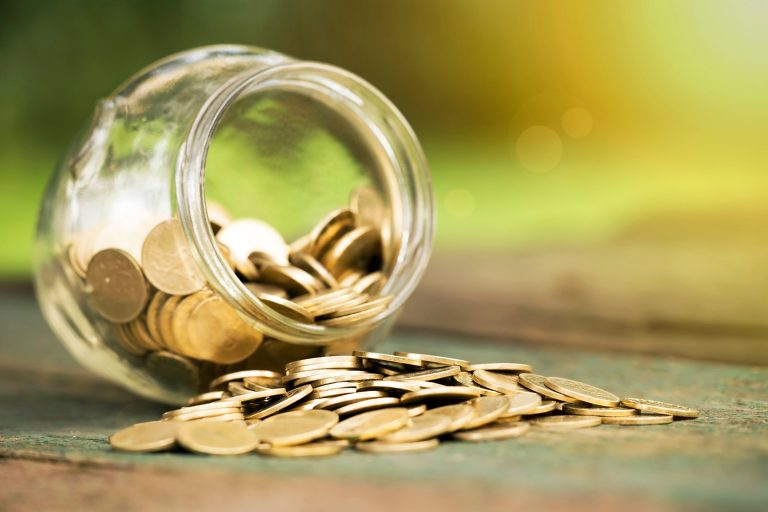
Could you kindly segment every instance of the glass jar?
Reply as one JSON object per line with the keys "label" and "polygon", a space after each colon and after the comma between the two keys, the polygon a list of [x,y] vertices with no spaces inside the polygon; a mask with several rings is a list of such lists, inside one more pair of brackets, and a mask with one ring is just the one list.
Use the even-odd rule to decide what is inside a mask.
{"label": "glass jar", "polygon": [[[434,212],[429,173],[423,151],[405,119],[381,93],[357,76],[330,65],[297,60],[259,47],[210,46],[170,56],[137,73],[107,98],[98,102],[90,125],[76,138],[51,179],[41,206],[37,231],[35,283],[40,306],[53,331],[84,366],[148,398],[176,404],[207,388],[211,378],[229,371],[260,368],[278,371],[290,360],[352,350],[369,345],[384,336],[423,273],[430,254],[434,225]],[[222,226],[230,222],[222,206],[233,215],[256,218],[245,223],[269,222],[244,245],[257,247],[277,231],[291,256],[318,246],[306,233],[318,234],[324,216],[352,210],[357,227],[377,230],[379,255],[377,288],[365,288],[367,300],[387,297],[374,312],[337,323],[297,316],[266,301],[242,274],[265,271],[258,264],[282,266],[286,261],[259,260],[260,251],[250,251],[245,261],[221,240]],[[236,355],[195,358],[162,335],[177,328],[198,341],[249,345]],[[222,323],[201,331],[191,314],[214,302]],[[191,288],[157,285],[161,280],[201,281]],[[364,272],[355,266],[356,273],[334,276],[352,286]],[[149,238],[158,239],[163,262],[147,247]]]}

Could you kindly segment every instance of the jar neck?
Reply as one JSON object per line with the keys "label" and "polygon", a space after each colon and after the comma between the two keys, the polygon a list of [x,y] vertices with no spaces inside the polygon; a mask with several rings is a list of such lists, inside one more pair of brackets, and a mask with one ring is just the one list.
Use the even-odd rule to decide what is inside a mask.
{"label": "jar neck", "polygon": [[[382,322],[407,299],[421,278],[430,255],[434,229],[434,207],[426,158],[414,133],[399,111],[376,89],[355,75],[329,65],[306,62],[290,62],[245,72],[233,78],[214,92],[198,112],[177,157],[175,189],[176,210],[200,268],[212,288],[268,336],[298,344],[321,345],[369,330]],[[391,208],[398,227],[399,240],[382,293],[394,296],[388,308],[376,317],[347,328],[324,326],[296,321],[274,311],[249,292],[232,271],[218,250],[206,209],[205,176],[207,154],[215,132],[228,110],[241,98],[275,88],[297,86],[309,91],[328,106],[340,109],[372,144],[373,150],[388,169]]]}

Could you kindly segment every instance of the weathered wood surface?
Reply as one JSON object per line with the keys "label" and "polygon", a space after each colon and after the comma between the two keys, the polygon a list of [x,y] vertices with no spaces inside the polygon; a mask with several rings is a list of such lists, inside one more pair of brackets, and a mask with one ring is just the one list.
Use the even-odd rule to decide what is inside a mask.
{"label": "weathered wood surface", "polygon": [[185,454],[134,455],[112,452],[105,439],[113,431],[134,422],[156,418],[163,408],[135,397],[80,370],[46,330],[31,298],[0,296],[0,510],[317,510],[505,510],[530,506],[542,510],[765,510],[768,506],[768,401],[768,370],[762,368],[516,344],[489,343],[476,338],[398,332],[380,349],[428,351],[483,361],[506,360],[531,362],[542,373],[582,379],[626,395],[639,395],[701,407],[701,418],[665,426],[633,427],[603,426],[570,433],[537,432],[513,441],[474,445],[446,443],[434,452],[405,455],[376,455],[351,452],[329,459],[285,460],[253,456],[212,458]]}

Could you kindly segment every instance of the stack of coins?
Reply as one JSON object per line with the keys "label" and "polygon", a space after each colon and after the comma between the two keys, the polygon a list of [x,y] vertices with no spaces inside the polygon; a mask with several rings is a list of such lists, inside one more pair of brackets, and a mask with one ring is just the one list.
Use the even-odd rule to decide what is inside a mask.
{"label": "stack of coins", "polygon": [[[86,301],[91,310],[108,322],[105,337],[122,356],[142,359],[164,383],[180,390],[197,390],[211,376],[244,368],[269,367],[269,357],[256,354],[264,340],[261,332],[245,321],[226,301],[211,290],[195,261],[178,218],[164,219],[143,234],[140,243],[124,242],[121,247],[134,246],[133,250],[116,248],[118,236],[108,229],[100,229],[73,242],[67,252],[71,268],[83,279]],[[277,314],[289,320],[332,327],[352,327],[383,314],[393,298],[380,293],[386,280],[385,268],[390,244],[383,222],[387,216],[379,196],[370,187],[360,187],[353,192],[349,207],[335,210],[322,219],[311,232],[288,244],[276,229],[263,221],[249,218],[233,220],[223,208],[213,203],[209,204],[208,215],[222,256],[247,289]],[[321,348],[312,354],[323,354]]]}
{"label": "stack of coins", "polygon": [[522,363],[474,363],[456,358],[404,352],[390,354],[356,351],[351,354],[311,358],[290,362],[282,373],[261,370],[248,370],[221,375],[211,382],[209,391],[190,398],[187,406],[165,413],[160,421],[137,424],[113,435],[109,441],[116,450],[147,452],[168,450],[178,446],[188,451],[213,455],[254,453],[281,457],[334,455],[349,447],[364,452],[413,452],[433,449],[443,441],[480,442],[514,438],[526,434],[531,428],[547,431],[564,431],[604,425],[660,425],[684,418],[696,418],[700,412],[688,407],[639,398],[623,398],[597,387],[565,378],[538,376],[530,365]]}

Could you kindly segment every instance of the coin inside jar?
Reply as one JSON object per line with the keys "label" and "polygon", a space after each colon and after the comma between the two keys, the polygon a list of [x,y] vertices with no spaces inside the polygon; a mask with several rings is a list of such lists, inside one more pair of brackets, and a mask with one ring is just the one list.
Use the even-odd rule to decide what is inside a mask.
{"label": "coin inside jar", "polygon": [[139,316],[148,300],[148,288],[141,268],[131,255],[124,251],[117,249],[105,249],[95,254],[90,260],[86,273],[86,281],[91,292],[92,306],[99,314],[108,320],[119,323],[129,322]]}
{"label": "coin inside jar", "polygon": [[172,295],[185,295],[193,293],[203,288],[205,281],[193,257],[180,223],[177,219],[169,219],[155,226],[148,234],[142,247],[141,263],[148,280],[158,289]]}

